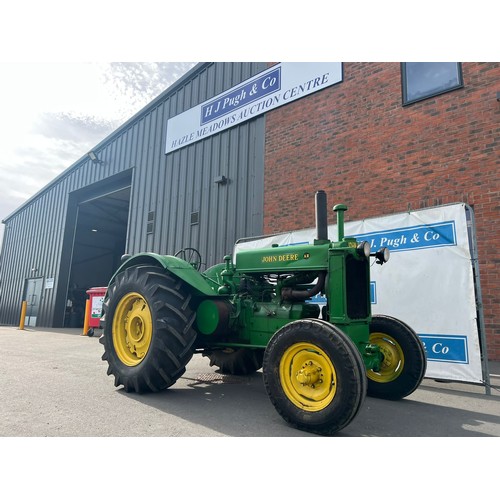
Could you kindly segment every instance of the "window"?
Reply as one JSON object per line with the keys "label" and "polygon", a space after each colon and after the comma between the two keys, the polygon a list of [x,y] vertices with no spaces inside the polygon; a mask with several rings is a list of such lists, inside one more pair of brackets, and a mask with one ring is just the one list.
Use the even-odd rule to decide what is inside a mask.
{"label": "window", "polygon": [[194,225],[199,224],[199,212],[197,211],[191,213],[191,225]]}
{"label": "window", "polygon": [[154,230],[155,211],[152,211],[148,212],[147,222],[146,231],[147,234],[153,234]]}
{"label": "window", "polygon": [[460,63],[452,62],[408,62],[402,64],[401,69],[402,73],[403,105],[408,104],[459,88],[463,87],[463,81],[461,67]]}

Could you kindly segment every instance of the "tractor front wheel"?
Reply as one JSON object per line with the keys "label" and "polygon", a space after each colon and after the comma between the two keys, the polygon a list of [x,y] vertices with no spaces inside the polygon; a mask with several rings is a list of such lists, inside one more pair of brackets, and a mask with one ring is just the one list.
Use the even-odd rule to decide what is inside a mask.
{"label": "tractor front wheel", "polygon": [[346,426],[355,418],[363,403],[367,389],[364,365],[358,350],[350,338],[334,325],[318,319],[303,319],[287,324],[275,333],[265,351],[263,363],[264,383],[271,401],[278,413],[290,424],[300,429],[319,434],[328,435],[334,434]]}
{"label": "tractor front wheel", "polygon": [[367,370],[368,384],[368,396],[392,400],[398,400],[407,396],[416,390],[424,377],[427,365],[424,347],[417,334],[407,325],[401,321],[391,317],[379,315],[373,317],[370,326],[370,343],[379,346],[383,356],[382,366],[379,371]]}
{"label": "tractor front wheel", "polygon": [[158,267],[150,266],[134,266],[120,273],[109,287],[103,305],[103,315],[101,322],[104,328],[100,341],[104,346],[104,353],[102,359],[108,362],[108,375],[115,375],[115,386],[123,385],[126,392],[155,392],[165,389],[174,384],[185,371],[185,367],[193,355],[192,346],[197,335],[192,327],[195,315],[190,306],[191,296],[183,281]]}

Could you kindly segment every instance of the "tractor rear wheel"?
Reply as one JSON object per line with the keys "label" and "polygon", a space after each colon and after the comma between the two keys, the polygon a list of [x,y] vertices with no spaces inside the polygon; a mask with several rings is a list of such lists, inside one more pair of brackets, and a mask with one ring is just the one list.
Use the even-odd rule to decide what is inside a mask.
{"label": "tractor rear wheel", "polygon": [[126,392],[155,392],[165,389],[174,384],[185,371],[185,367],[193,355],[192,346],[195,340],[196,334],[192,326],[195,316],[190,307],[191,295],[181,280],[156,266],[133,266],[120,273],[109,287],[103,305],[103,334],[99,340],[104,346],[104,353],[102,359],[108,362],[108,375],[115,375],[115,386],[123,385]]}
{"label": "tractor rear wheel", "polygon": [[364,364],[356,347],[347,335],[334,325],[318,319],[303,319],[287,324],[275,333],[265,351],[263,363],[264,383],[271,401],[278,413],[290,424],[300,429],[319,434],[332,435],[346,426],[354,419],[361,407],[365,397],[367,386]]}
{"label": "tractor rear wheel", "polygon": [[414,392],[420,384],[425,374],[427,364],[424,346],[413,329],[401,321],[391,317],[378,315],[373,317],[370,326],[370,343],[379,346],[384,357],[380,371],[367,370],[369,396],[392,400],[398,400]]}
{"label": "tractor rear wheel", "polygon": [[217,366],[221,373],[235,375],[247,375],[253,373],[262,368],[264,349],[234,348],[225,348],[227,349],[215,350],[206,353],[203,355],[208,357],[210,361],[210,366]]}

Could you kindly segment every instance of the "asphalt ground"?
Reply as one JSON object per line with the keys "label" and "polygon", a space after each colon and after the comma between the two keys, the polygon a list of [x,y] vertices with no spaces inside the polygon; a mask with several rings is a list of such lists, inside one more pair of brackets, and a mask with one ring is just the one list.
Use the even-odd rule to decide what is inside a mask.
{"label": "asphalt ground", "polygon": [[[80,329],[20,330],[14,327],[0,327],[0,350],[3,361],[0,366],[0,380],[3,403],[0,410],[0,436],[45,437],[196,437],[219,436],[244,437],[302,437],[311,435],[287,425],[277,413],[267,397],[260,372],[242,377],[219,374],[202,355],[194,355],[184,375],[168,390],[154,394],[133,394],[114,387],[114,377],[106,375],[107,363],[101,360],[103,347],[99,342],[99,329],[93,337],[83,336]],[[500,436],[500,364],[489,361],[491,394],[487,396],[485,387],[471,384],[439,382],[425,378],[419,389],[403,400],[392,402],[368,397],[356,419],[339,433],[338,437],[457,437]]]}
{"label": "asphalt ground", "polygon": [[[360,466],[358,457],[367,455],[367,463],[388,462],[395,468],[407,448],[413,450],[411,456],[419,461],[436,460],[436,451],[453,464],[456,456],[470,457],[477,448],[478,460],[473,466],[483,466],[477,473],[484,473],[484,460],[491,446],[498,446],[498,440],[464,438],[492,438],[500,436],[500,363],[489,361],[491,394],[487,394],[484,386],[424,379],[419,389],[403,400],[396,402],[367,398],[356,419],[333,438],[320,437],[292,428],[282,420],[267,397],[260,371],[250,376],[238,377],[219,374],[206,358],[195,355],[183,375],[174,386],[160,393],[139,395],[114,387],[113,378],[106,375],[107,364],[100,359],[103,352],[98,330],[94,337],[83,336],[80,329],[20,329],[0,326],[0,436],[4,451],[15,460],[6,459],[10,465],[32,463],[36,470],[45,462],[48,442],[56,452],[55,463],[62,456],[73,456],[71,471],[103,466],[102,461],[118,461],[120,473],[128,470],[131,482],[137,473],[147,474],[148,464],[128,458],[121,465],[121,457],[135,456],[131,449],[168,448],[171,453],[163,458],[168,461],[177,456],[189,461],[189,470],[194,472],[201,463],[205,472],[220,468],[227,471],[249,458],[252,468],[276,467],[276,456],[289,474],[310,474],[322,464],[331,462],[330,454],[333,447],[335,457],[344,459],[354,453],[353,469]],[[206,437],[253,438],[249,440],[229,439],[206,441]],[[359,440],[366,437],[397,438],[380,441]],[[128,438],[116,440],[103,440],[94,438]],[[168,440],[168,445],[162,438],[188,438]],[[10,468],[0,467],[0,475]],[[69,438],[63,440],[38,438]],[[77,458],[72,454],[76,446]]]}

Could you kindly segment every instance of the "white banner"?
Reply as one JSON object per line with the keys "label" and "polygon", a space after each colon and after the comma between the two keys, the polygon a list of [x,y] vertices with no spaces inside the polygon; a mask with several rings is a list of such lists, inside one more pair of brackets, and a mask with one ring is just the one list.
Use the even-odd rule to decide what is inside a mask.
{"label": "white banner", "polygon": [[[476,383],[483,383],[473,271],[469,246],[465,204],[456,204],[346,223],[345,234],[370,243],[373,251],[385,245],[391,252],[390,261],[382,266],[373,264],[371,268],[371,287],[372,313],[394,316],[409,324],[418,334],[425,346],[428,362],[426,377]],[[301,243],[312,243],[315,237],[315,229],[308,229],[236,244],[235,253],[240,249],[268,247],[273,244],[290,245]],[[329,237],[333,242],[337,236],[336,226],[329,226]]]}
{"label": "white banner", "polygon": [[278,107],[318,91],[342,81],[342,64],[329,62],[319,63],[280,63],[246,80],[240,84],[172,118],[167,121],[166,154],[222,131]]}

